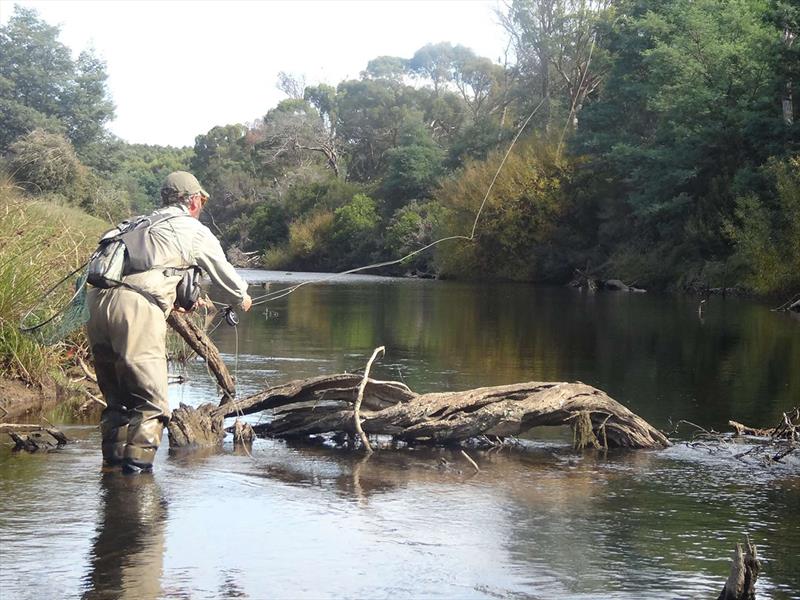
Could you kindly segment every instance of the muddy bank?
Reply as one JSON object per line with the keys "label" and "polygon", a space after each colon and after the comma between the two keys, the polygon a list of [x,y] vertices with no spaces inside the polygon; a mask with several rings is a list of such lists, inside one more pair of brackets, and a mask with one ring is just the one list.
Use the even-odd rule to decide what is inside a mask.
{"label": "muddy bank", "polygon": [[99,417],[102,406],[90,396],[99,397],[100,393],[95,383],[84,381],[72,382],[74,381],[58,382],[50,378],[39,385],[31,385],[19,380],[0,378],[0,422],[17,422],[34,421],[43,415],[56,412],[59,418],[66,421],[99,422]]}

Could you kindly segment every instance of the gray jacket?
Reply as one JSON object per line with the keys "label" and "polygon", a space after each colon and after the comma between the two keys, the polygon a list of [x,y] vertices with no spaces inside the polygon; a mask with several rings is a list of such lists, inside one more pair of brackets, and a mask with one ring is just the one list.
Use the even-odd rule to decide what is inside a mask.
{"label": "gray jacket", "polygon": [[154,252],[156,267],[148,271],[126,275],[123,281],[139,288],[153,296],[166,315],[171,311],[176,299],[176,287],[182,276],[181,272],[172,272],[170,268],[182,269],[191,266],[199,266],[212,280],[234,299],[241,302],[247,293],[247,284],[236,272],[234,268],[227,260],[219,242],[209,229],[198,220],[192,217],[184,205],[173,205],[158,210],[153,214],[165,214],[176,217],[158,222],[150,228],[150,241],[155,245]]}

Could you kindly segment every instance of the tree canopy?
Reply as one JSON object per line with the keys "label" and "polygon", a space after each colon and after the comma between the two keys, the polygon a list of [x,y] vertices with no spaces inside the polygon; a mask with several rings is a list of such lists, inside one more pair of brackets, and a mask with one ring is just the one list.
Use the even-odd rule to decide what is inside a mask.
{"label": "tree canopy", "polygon": [[[367,62],[360,76],[331,85],[305,81],[304,76],[281,72],[276,85],[287,97],[250,123],[220,124],[197,136],[194,147],[181,149],[126,144],[105,132],[114,111],[106,87],[105,64],[89,50],[75,58],[58,40],[58,29],[42,21],[33,10],[18,8],[0,32],[0,147],[6,168],[24,175],[20,155],[39,159],[57,148],[64,167],[58,175],[44,162],[31,163],[24,177],[48,182],[44,188],[107,218],[126,210],[145,211],[153,207],[162,177],[172,169],[192,169],[213,196],[202,218],[229,244],[260,256],[265,267],[300,269],[343,269],[399,258],[445,235],[468,237],[415,256],[388,272],[434,273],[452,277],[565,282],[577,268],[647,286],[696,289],[737,285],[765,294],[797,289],[799,130],[796,105],[800,75],[800,8],[785,0],[512,0],[498,16],[510,42],[504,57],[482,57],[464,45],[430,42],[409,56],[378,56]],[[504,159],[510,144],[521,133],[511,153]]]}

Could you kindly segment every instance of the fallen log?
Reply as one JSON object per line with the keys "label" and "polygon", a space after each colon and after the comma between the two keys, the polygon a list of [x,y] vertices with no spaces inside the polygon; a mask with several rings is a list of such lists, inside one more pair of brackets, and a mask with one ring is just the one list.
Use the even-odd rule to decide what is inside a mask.
{"label": "fallen log", "polygon": [[[533,382],[440,393],[416,394],[402,383],[367,379],[360,408],[361,426],[366,435],[388,435],[407,442],[428,442],[438,444],[456,444],[481,435],[506,436],[521,434],[536,426],[572,425],[574,421],[590,424],[577,441],[579,446],[646,448],[670,446],[667,437],[600,390],[582,383],[549,383]],[[363,377],[355,374],[339,374],[289,382],[217,407],[208,404],[195,409],[183,406],[175,412],[170,427],[170,443],[202,445],[220,437],[201,433],[195,439],[184,434],[184,430],[204,429],[217,432],[222,419],[269,410],[275,411],[272,421],[254,427],[259,434],[282,438],[293,438],[325,433],[343,433],[355,436],[354,411]],[[191,419],[191,427],[185,429],[183,419]],[[181,429],[182,435],[172,436],[173,428]]]}
{"label": "fallen log", "polygon": [[209,369],[214,375],[223,393],[221,403],[225,403],[235,397],[235,383],[226,366],[216,346],[208,337],[203,330],[190,319],[188,314],[172,311],[167,319],[167,323],[175,330],[198,355],[206,361]]}

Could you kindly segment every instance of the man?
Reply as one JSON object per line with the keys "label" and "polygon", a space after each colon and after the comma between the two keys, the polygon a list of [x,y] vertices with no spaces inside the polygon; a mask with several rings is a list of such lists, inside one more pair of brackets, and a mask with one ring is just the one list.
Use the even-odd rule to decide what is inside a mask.
{"label": "man", "polygon": [[162,208],[150,216],[161,218],[154,221],[145,240],[154,268],[125,275],[121,285],[107,289],[93,288],[88,292],[87,301],[90,313],[87,329],[99,386],[107,404],[101,418],[102,448],[104,465],[120,465],[127,472],[149,471],[170,414],[167,397],[166,320],[176,301],[176,288],[188,267],[199,266],[228,294],[237,300],[244,311],[250,310],[251,302],[246,283],[227,260],[217,239],[198,219],[209,195],[191,173],[180,171],[169,174],[161,189]]}

